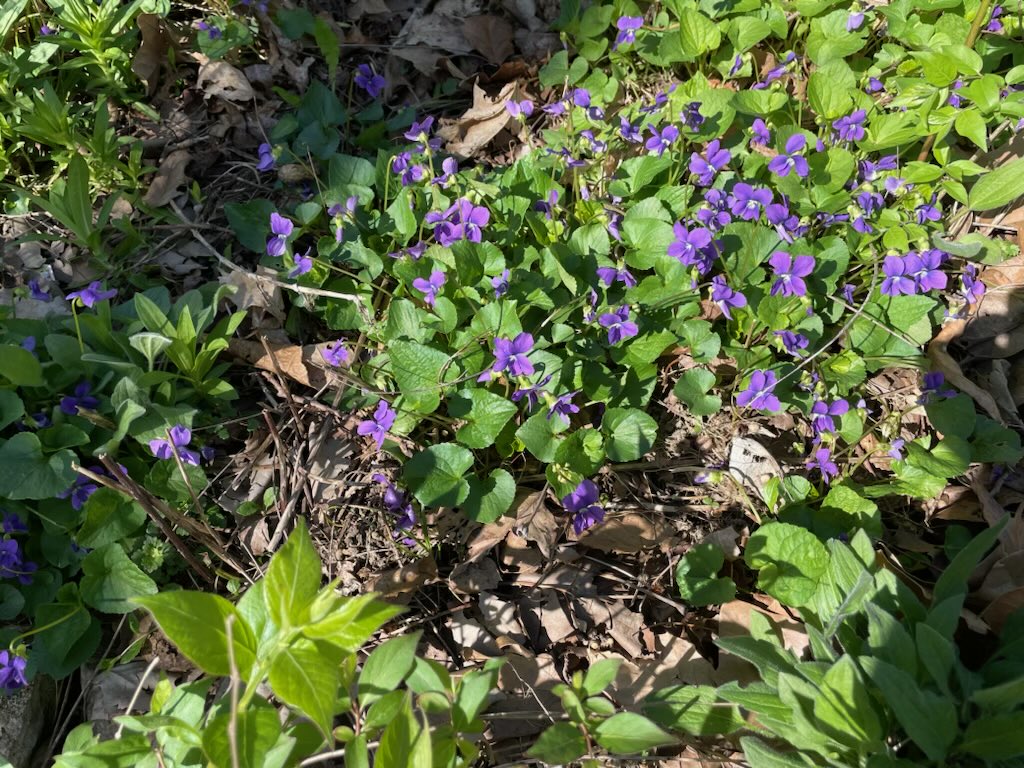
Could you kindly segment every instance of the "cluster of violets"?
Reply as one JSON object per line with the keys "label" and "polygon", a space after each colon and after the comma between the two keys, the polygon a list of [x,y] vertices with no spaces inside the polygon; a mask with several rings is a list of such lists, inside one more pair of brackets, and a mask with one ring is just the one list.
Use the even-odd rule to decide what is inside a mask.
{"label": "cluster of violets", "polygon": [[14,536],[25,533],[29,530],[26,525],[16,513],[4,512],[0,524],[0,573],[0,579],[15,579],[20,583],[26,585],[32,583],[32,575],[38,568],[37,564],[25,558],[24,553],[18,540]]}
{"label": "cluster of violets", "polygon": [[[575,175],[576,193],[585,200],[601,200],[603,181],[596,181],[585,171],[607,167],[608,156],[682,154],[687,158],[684,177],[700,195],[690,214],[675,223],[667,254],[691,270],[692,289],[705,291],[727,321],[750,304],[743,288],[724,270],[722,230],[733,221],[772,226],[784,245],[768,257],[770,296],[795,299],[808,315],[814,314],[815,256],[795,244],[828,235],[875,234],[880,213],[890,207],[911,211],[910,217],[920,225],[940,220],[942,213],[934,195],[928,200],[900,176],[897,156],[860,156],[854,177],[848,183],[849,202],[845,212],[801,215],[772,182],[792,175],[803,180],[811,174],[811,156],[838,145],[857,153],[857,143],[866,140],[868,111],[860,107],[827,123],[817,136],[792,126],[773,126],[760,117],[751,121],[741,142],[722,138],[697,143],[694,134],[706,121],[699,102],[684,103],[676,119],[667,114],[675,84],[647,102],[606,119],[605,111],[584,87],[571,88],[558,101],[538,107],[529,97],[510,100],[504,105],[510,119],[524,122],[540,111],[551,121],[564,117],[573,129],[569,145],[544,150]],[[499,380],[513,385],[511,398],[533,412],[543,402],[548,420],[557,417],[568,424],[580,410],[579,393],[550,391],[551,376],[537,370],[530,358],[536,339],[525,331],[514,337],[493,340],[494,362],[477,377],[481,384]],[[449,207],[425,213],[420,240],[388,254],[393,258],[419,260],[432,243],[447,248],[460,241],[483,242],[493,214],[481,201],[470,195],[456,197]],[[432,186],[447,191],[456,181],[458,162],[441,154],[441,141],[432,134],[433,116],[415,122],[403,136],[413,145],[392,157],[391,170],[403,187]],[[612,347],[639,335],[643,322],[639,307],[619,300],[599,310],[599,289],[637,286],[638,280],[622,262],[598,266],[583,322],[599,327]],[[946,289],[951,258],[939,249],[885,254],[881,264],[881,294],[891,297]],[[809,416],[815,440],[806,466],[819,470],[826,483],[839,473],[832,456],[837,420],[851,407],[845,399],[830,400],[812,373],[815,398]],[[737,407],[777,412],[783,405],[774,391],[779,381],[774,370],[751,371],[746,388],[736,394]],[[398,415],[390,403],[382,399],[372,417],[360,422],[358,431],[382,447]],[[443,269],[435,268],[411,282],[412,295],[430,309],[450,282]],[[798,77],[801,57],[790,51],[749,87],[760,90],[785,77]],[[740,144],[768,157],[763,178],[746,178],[732,160]],[[789,328],[770,331],[784,352],[799,360],[809,355],[809,338]],[[293,224],[275,212],[266,252],[273,257],[286,254]],[[616,20],[615,50],[633,45],[644,28],[644,18],[624,16]],[[366,64],[359,66],[353,82],[371,98],[379,97],[387,83]],[[962,268],[960,297],[968,304],[978,301],[986,289],[969,263]],[[606,196],[605,223],[611,238],[622,243],[620,200]],[[550,221],[568,214],[559,204],[559,191],[552,189],[532,207]],[[596,489],[582,484],[564,506],[572,512],[596,508]],[[490,279],[496,299],[506,294],[514,277],[508,269]],[[852,31],[873,20],[873,14],[854,6],[846,26]],[[862,87],[868,95],[884,92],[884,83],[869,76]],[[259,151],[261,167],[273,167],[273,148],[264,144]],[[838,293],[851,305],[858,287],[849,283]],[[307,272],[309,262],[296,256],[292,278]],[[745,60],[738,55],[729,77],[736,76]],[[353,206],[344,211],[336,205],[331,215],[352,215]],[[599,518],[589,512],[578,519]]]}

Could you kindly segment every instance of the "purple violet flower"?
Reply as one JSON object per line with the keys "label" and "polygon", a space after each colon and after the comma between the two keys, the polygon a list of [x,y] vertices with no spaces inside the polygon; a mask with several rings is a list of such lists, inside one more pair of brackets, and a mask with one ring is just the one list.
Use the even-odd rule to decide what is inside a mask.
{"label": "purple violet flower", "polygon": [[801,133],[796,133],[787,140],[784,151],[772,159],[768,165],[769,171],[781,177],[786,177],[792,169],[801,178],[806,177],[809,172],[808,162],[804,156],[798,153],[804,150],[806,146],[806,136]]}
{"label": "purple violet flower", "polygon": [[372,99],[377,99],[381,94],[387,85],[386,79],[382,76],[375,73],[369,64],[364,63],[357,66],[354,81],[356,86],[362,89]]}
{"label": "purple violet flower", "polygon": [[163,438],[156,439],[149,441],[149,446],[154,456],[163,460],[173,459],[174,454],[175,447],[182,462],[189,465],[198,466],[200,462],[199,454],[187,448],[191,440],[191,431],[188,427],[179,424],[174,426],[169,430],[170,442]]}
{"label": "purple violet flower", "polygon": [[75,387],[73,396],[64,396],[60,401],[59,407],[61,411],[67,415],[72,416],[77,415],[79,408],[90,410],[95,410],[99,404],[99,400],[90,394],[91,386],[88,381],[83,380]]}
{"label": "purple violet flower", "polygon": [[31,298],[37,301],[50,302],[52,298],[49,293],[42,289],[38,280],[36,279],[31,279],[28,283],[28,287]]}
{"label": "purple violet flower", "polygon": [[906,258],[890,255],[883,260],[883,272],[885,276],[880,289],[882,294],[891,296],[916,294],[917,286],[915,279],[911,276],[913,271],[916,267],[916,263],[912,263],[909,270]]}
{"label": "purple violet flower", "polygon": [[303,254],[294,256],[294,267],[289,271],[287,276],[292,279],[305,274],[311,271],[313,266],[313,260],[309,255],[310,251],[308,250]]}
{"label": "purple violet flower", "polygon": [[941,210],[935,204],[935,197],[934,194],[930,203],[925,203],[915,208],[915,217],[918,224],[924,224],[928,221],[939,221],[941,218]]}
{"label": "purple violet flower", "polygon": [[634,43],[637,29],[638,31],[643,25],[643,17],[621,16],[616,20],[616,27],[619,31],[615,41],[611,49],[616,50],[621,46]]}
{"label": "purple violet flower", "polygon": [[538,383],[516,389],[512,395],[512,400],[517,403],[525,397],[527,401],[528,411],[532,411],[537,405],[540,399],[545,394],[544,387],[552,380],[552,375],[549,374],[540,380]]}
{"label": "purple violet flower", "polygon": [[599,490],[595,483],[588,479],[583,479],[571,493],[562,499],[563,508],[573,515],[572,522],[574,530],[577,536],[592,526],[603,521],[605,516],[605,510],[598,504],[599,498]]}
{"label": "purple violet flower", "polygon": [[796,357],[801,357],[801,351],[807,348],[809,344],[809,340],[801,334],[786,330],[775,331],[774,335],[780,338],[783,348],[787,353]]}
{"label": "purple violet flower", "polygon": [[491,283],[495,293],[495,298],[499,298],[508,292],[509,286],[510,272],[508,269],[504,269],[500,276],[491,277]]}
{"label": "purple violet flower", "polygon": [[747,300],[744,295],[728,286],[723,275],[716,275],[711,281],[711,301],[717,304],[727,319],[732,319],[731,308],[739,308],[747,305]]}
{"label": "purple violet flower", "polygon": [[763,208],[772,203],[773,197],[771,190],[764,187],[755,187],[743,182],[736,183],[729,198],[732,213],[742,219],[749,221],[757,220],[760,216]]}
{"label": "purple violet flower", "polygon": [[731,67],[728,74],[729,77],[734,77],[739,71],[742,67],[743,63],[743,58],[741,54],[737,54]]}
{"label": "purple violet flower", "polygon": [[100,281],[93,281],[86,287],[77,291],[67,294],[67,300],[72,301],[77,300],[83,305],[88,308],[92,308],[97,302],[113,298],[117,293],[116,289],[112,289],[105,291],[102,290]]}
{"label": "purple violet flower", "polygon": [[494,375],[506,370],[513,376],[528,376],[533,374],[535,369],[528,356],[534,345],[534,339],[532,335],[526,332],[521,332],[513,339],[498,337],[494,339],[494,346],[495,362],[492,368],[485,372],[486,379],[481,375],[481,380],[488,380]]}
{"label": "purple violet flower", "polygon": [[25,687],[28,683],[25,673],[27,661],[24,657],[20,656],[9,650],[0,651],[0,688],[9,692]]}
{"label": "purple violet flower", "polygon": [[986,286],[981,280],[977,278],[977,270],[975,265],[969,263],[964,265],[964,270],[961,276],[961,284],[962,286],[960,294],[968,304],[973,304],[979,301],[986,291]]}
{"label": "purple violet flower", "polygon": [[601,314],[598,320],[599,324],[608,330],[608,343],[613,345],[638,334],[638,326],[633,322],[629,320],[629,309],[628,305],[622,305],[615,312]]}
{"label": "purple violet flower", "polygon": [[648,151],[656,152],[659,157],[663,155],[666,149],[670,148],[673,143],[679,138],[679,130],[673,125],[668,125],[659,133],[658,129],[652,124],[647,125],[652,134],[651,138],[646,141],[645,146]]}
{"label": "purple violet flower", "polygon": [[620,125],[619,132],[621,137],[628,142],[633,143],[643,143],[643,138],[641,132],[638,126],[632,124],[624,117],[620,116]]}
{"label": "purple violet flower", "polygon": [[528,99],[519,101],[509,100],[505,102],[505,108],[511,117],[524,120],[532,114],[534,110],[534,105],[532,101]]}
{"label": "purple violet flower", "polygon": [[482,229],[489,221],[489,212],[487,208],[480,206],[475,206],[469,199],[461,198],[443,213],[431,212],[425,218],[426,223],[436,224],[434,235],[440,245],[447,247],[462,239],[478,243],[482,241]]}
{"label": "purple violet flower", "polygon": [[207,32],[209,40],[214,40],[222,37],[222,31],[217,26],[212,25],[205,21],[199,21],[196,25],[198,30]]}
{"label": "purple violet flower", "polygon": [[698,177],[699,184],[706,187],[711,185],[718,171],[722,170],[731,161],[731,154],[728,149],[720,148],[720,141],[716,139],[707,145],[704,156],[692,152],[689,162],[689,171]]}
{"label": "purple violet flower", "polygon": [[275,166],[276,160],[271,144],[267,143],[261,143],[257,149],[258,155],[258,162],[256,167],[258,171],[264,172],[272,170]]}
{"label": "purple violet flower", "polygon": [[840,398],[829,404],[822,400],[817,400],[813,405],[811,410],[812,426],[816,434],[827,433],[832,433],[836,430],[834,417],[841,416],[849,411],[849,402]]}
{"label": "purple violet flower", "polygon": [[676,222],[673,226],[675,238],[668,246],[667,254],[688,266],[696,265],[702,261],[700,251],[710,245],[713,237],[708,229],[700,227],[690,231],[680,222]]}
{"label": "purple violet flower", "polygon": [[866,93],[873,94],[878,92],[884,90],[884,85],[880,79],[873,77],[869,77],[868,82],[864,89]]}
{"label": "purple violet flower", "polygon": [[866,118],[866,111],[863,109],[858,109],[850,114],[839,118],[833,122],[833,127],[837,132],[840,140],[847,141],[858,141],[863,139],[866,135],[864,125]]}
{"label": "purple violet flower", "polygon": [[403,135],[407,140],[423,144],[427,144],[432,126],[434,121],[434,117],[429,115],[421,121],[414,120],[411,126]]}
{"label": "purple violet flower", "polygon": [[945,382],[944,375],[940,370],[924,373],[922,391],[917,403],[924,404],[930,402],[935,398],[942,398],[953,397],[957,394],[955,390],[945,387]]}
{"label": "purple violet flower", "polygon": [[579,412],[579,407],[572,403],[572,399],[578,392],[578,390],[556,397],[550,406],[547,415],[548,421],[556,414],[568,425],[570,421],[571,415]]}
{"label": "purple violet flower", "polygon": [[809,255],[798,255],[794,256],[780,251],[775,251],[769,259],[769,263],[774,270],[776,278],[770,290],[770,295],[775,296],[780,294],[787,297],[806,295],[806,285],[803,279],[813,272],[815,265],[815,259]]}
{"label": "purple violet flower", "polygon": [[865,18],[865,13],[858,11],[851,11],[848,16],[846,27],[847,32],[852,32],[858,30],[863,23]]}
{"label": "purple violet flower", "polygon": [[597,275],[601,283],[607,287],[611,287],[616,282],[621,282],[628,288],[636,286],[637,282],[633,275],[626,268],[606,267],[599,267],[597,270]]}
{"label": "purple violet flower", "polygon": [[986,32],[997,34],[1002,33],[1004,29],[1002,23],[998,19],[1003,14],[1004,10],[1002,6],[996,5],[992,10],[989,22],[988,23],[985,28]]}
{"label": "purple violet flower", "polygon": [[2,522],[0,522],[0,529],[5,533],[10,534],[23,533],[28,531],[28,527],[16,513],[4,511]]}
{"label": "purple violet flower", "polygon": [[350,360],[350,354],[348,350],[344,345],[343,339],[334,342],[326,344],[320,351],[321,356],[326,363],[332,366],[337,367],[348,364]]}
{"label": "purple violet flower", "polygon": [[901,439],[896,439],[890,442],[890,448],[886,455],[896,460],[900,460],[904,457],[902,451],[905,445],[905,440]]}
{"label": "purple violet flower", "polygon": [[753,122],[751,129],[752,133],[750,141],[750,145],[768,145],[771,141],[771,134],[763,119],[757,117]]}
{"label": "purple violet flower", "polygon": [[948,280],[947,276],[941,269],[944,253],[937,249],[930,249],[920,253],[911,260],[911,253],[907,257],[906,262],[908,272],[914,279],[918,289],[923,293],[932,290],[945,290]]}
{"label": "purple violet flower", "polygon": [[285,217],[280,216],[277,212],[273,212],[270,217],[270,225],[272,236],[268,239],[266,247],[267,254],[273,257],[279,257],[283,255],[287,248],[287,240],[292,233],[294,228],[293,223]]}
{"label": "purple violet flower", "polygon": [[442,173],[438,176],[432,179],[432,184],[446,187],[450,180],[458,171],[458,161],[453,157],[448,157],[443,160],[441,164]]}
{"label": "purple violet flower", "polygon": [[[73,510],[80,511],[90,496],[98,489],[98,485],[94,483],[84,475],[78,475],[70,487],[57,494],[56,498],[64,499],[69,498]],[[104,474],[102,467],[97,466],[88,467],[93,472],[99,474]]]}
{"label": "purple violet flower", "polygon": [[384,441],[397,416],[395,412],[386,401],[380,400],[372,418],[360,422],[357,428],[357,434],[371,437],[377,445],[378,450],[382,449]]}
{"label": "purple violet flower", "polygon": [[831,450],[826,447],[819,447],[815,452],[813,457],[806,462],[805,466],[809,469],[819,469],[825,483],[828,483],[840,473],[837,464],[833,461]]}
{"label": "purple violet flower", "polygon": [[705,121],[705,117],[700,112],[701,102],[690,102],[680,114],[680,118],[687,127],[696,132]]}
{"label": "purple violet flower", "polygon": [[439,270],[433,270],[430,275],[429,279],[419,278],[414,279],[412,286],[417,290],[424,293],[424,302],[429,306],[433,306],[438,295],[446,281],[446,276],[444,272]]}
{"label": "purple violet flower", "polygon": [[778,398],[774,393],[774,389],[778,382],[775,373],[769,370],[755,370],[752,374],[746,389],[737,395],[736,399],[737,405],[761,410],[778,411],[782,407]]}

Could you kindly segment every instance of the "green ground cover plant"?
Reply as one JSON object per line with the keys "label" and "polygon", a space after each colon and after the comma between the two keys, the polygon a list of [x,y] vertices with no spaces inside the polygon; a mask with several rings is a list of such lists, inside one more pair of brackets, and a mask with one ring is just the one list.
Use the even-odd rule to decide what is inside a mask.
{"label": "green ground cover plant", "polygon": [[[580,4],[569,0],[556,24],[566,45],[540,68],[535,97],[523,91],[503,104],[510,131],[531,149],[507,165],[473,164],[445,152],[437,115],[383,108],[384,77],[368,62],[353,65],[347,93],[337,87],[341,50],[329,25],[308,11],[262,8],[289,39],[314,39],[330,80],[279,96],[290,106],[254,157],[266,195],[224,206],[238,260],[268,268],[299,292],[285,325],[324,328],[317,361],[345,383],[336,405],[360,415],[356,432],[394,473],[376,475],[400,545],[420,556],[435,547],[430,519],[448,509],[484,526],[513,512],[518,495],[537,490],[558,501],[571,539],[602,525],[608,514],[608,468],[640,467],[665,438],[665,400],[677,401],[699,429],[789,414],[797,425],[780,476],[747,488],[727,467],[694,467],[694,483],[735,487],[757,527],[741,560],[759,590],[800,615],[811,643],[804,658],[787,651],[766,620],[752,619],[751,636],[718,640],[719,648],[756,666],[760,682],[661,689],[640,704],[615,698],[616,663],[600,661],[556,689],[565,714],[541,734],[528,756],[552,765],[642,754],[697,738],[734,738],[751,766],[999,765],[1024,755],[1019,615],[1012,617],[983,659],[962,660],[956,637],[972,571],[998,541],[1003,522],[950,546],[950,564],[927,594],[917,594],[876,556],[890,500],[931,500],[976,463],[1012,467],[1024,456],[1018,434],[951,387],[922,351],[944,321],[962,317],[986,295],[978,270],[1016,255],[1010,242],[980,233],[951,236],[964,216],[998,209],[1024,196],[1024,159],[988,166],[1024,127],[1024,51],[1020,1],[914,0],[850,7],[826,0]],[[203,495],[215,423],[235,415],[233,372],[221,357],[246,314],[224,311],[230,288],[211,284],[175,297],[159,286],[129,297],[99,280],[63,298],[30,281],[24,292],[70,307],[43,320],[0,315],[0,621],[0,686],[15,690],[37,674],[65,678],[96,653],[105,617],[150,612],[170,640],[208,677],[185,685],[160,684],[149,714],[120,717],[118,738],[103,741],[85,724],[69,735],[58,765],[290,766],[334,758],[349,766],[465,766],[488,763],[480,742],[500,659],[455,678],[441,664],[416,656],[417,634],[395,634],[366,655],[366,644],[398,611],[371,595],[344,599],[321,581],[321,564],[302,521],[259,579],[244,588]],[[9,79],[0,96],[18,106],[0,127],[14,204],[47,212],[103,264],[125,255],[105,245],[114,194],[128,194],[143,173],[139,153],[122,149],[103,107],[61,106],[59,94],[89,87],[127,103],[142,97],[127,68],[134,17],[169,9],[107,1],[50,5],[45,19],[22,2],[0,7]],[[708,543],[692,547],[674,567],[679,595],[689,607],[720,605],[738,595],[722,549]],[[260,34],[250,8],[211,11],[197,26],[197,48],[213,60],[237,58]],[[867,384],[874,373],[894,366],[918,370],[921,395],[903,410],[891,410]],[[270,171],[301,167],[306,187],[285,186]],[[237,587],[231,601],[212,589],[220,575]],[[924,411],[929,429],[909,429],[906,419]],[[887,472],[866,471],[865,462],[884,457]]]}

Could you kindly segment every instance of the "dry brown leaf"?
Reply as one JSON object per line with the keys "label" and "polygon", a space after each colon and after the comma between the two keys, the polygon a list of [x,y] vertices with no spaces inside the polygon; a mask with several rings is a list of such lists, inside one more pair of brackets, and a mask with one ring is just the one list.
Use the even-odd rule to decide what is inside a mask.
{"label": "dry brown leaf", "polygon": [[516,606],[513,602],[504,600],[489,592],[480,592],[478,599],[478,604],[485,627],[497,638],[507,638],[518,644],[526,643],[527,638],[524,629],[517,616]]}
{"label": "dry brown leaf", "polygon": [[625,553],[634,553],[657,546],[665,539],[668,529],[663,518],[651,519],[647,516],[635,513],[628,513],[624,515],[608,518],[603,524],[589,528],[579,539],[578,543],[598,550]]}
{"label": "dry brown leaf", "polygon": [[640,641],[640,633],[645,624],[645,619],[641,613],[629,610],[622,602],[616,602],[610,609],[611,619],[607,629],[608,633],[628,655],[628,657],[634,659],[641,656],[643,651]]}
{"label": "dry brown leaf", "polygon": [[350,0],[347,10],[347,14],[349,19],[354,21],[359,19],[364,15],[387,14],[393,13],[384,0]]}
{"label": "dry brown leaf", "polygon": [[410,62],[422,74],[431,77],[435,74],[439,61],[443,58],[443,54],[428,46],[394,46],[389,49],[389,53]]}
{"label": "dry brown leaf", "polygon": [[468,9],[452,8],[452,14],[442,12],[424,13],[419,9],[411,15],[395,40],[396,44],[406,46],[425,46],[454,54],[462,55],[470,53],[473,47],[463,32],[462,21],[475,13],[476,9],[471,4]]}
{"label": "dry brown leaf", "polygon": [[148,93],[151,97],[155,92],[159,83],[159,75],[167,59],[167,55],[173,44],[173,41],[164,19],[155,14],[142,13],[135,19],[141,35],[141,43],[132,61],[131,67],[133,72],[138,78],[146,83]]}
{"label": "dry brown leaf", "polygon": [[474,594],[495,589],[499,586],[502,580],[497,565],[493,559],[488,558],[477,562],[466,561],[459,564],[451,572],[450,581],[453,588],[464,594]]}
{"label": "dry brown leaf", "polygon": [[510,24],[501,17],[489,15],[467,17],[463,23],[463,34],[473,47],[493,64],[499,65],[512,55],[514,50],[513,41],[514,30]]}
{"label": "dry brown leaf", "polygon": [[998,406],[993,397],[965,376],[957,363],[948,352],[948,344],[960,337],[967,322],[961,319],[947,322],[929,344],[927,353],[935,368],[943,374],[947,382],[956,387],[969,396],[991,417],[1004,426],[1006,425]]}
{"label": "dry brown leaf", "polygon": [[437,579],[438,572],[436,563],[432,557],[424,557],[413,563],[403,565],[397,568],[386,571],[370,579],[367,585],[367,591],[378,592],[385,598],[408,594]]}
{"label": "dry brown leaf", "polygon": [[998,358],[1009,357],[1024,349],[1024,273],[1024,256],[1019,255],[1000,264],[987,267],[979,276],[987,290],[973,309],[962,335],[962,340],[968,347],[973,356],[988,358]]}
{"label": "dry brown leaf", "polygon": [[480,558],[508,536],[516,522],[512,517],[503,517],[492,523],[487,524],[480,528],[468,546],[467,556],[467,562],[472,562]]}
{"label": "dry brown leaf", "polygon": [[221,283],[233,286],[238,290],[228,296],[228,300],[240,310],[247,310],[253,307],[264,310],[283,321],[285,316],[282,292],[281,288],[269,278],[276,277],[276,273],[267,267],[259,265],[255,273],[239,270],[232,271],[226,275],[222,275],[219,279]]}
{"label": "dry brown leaf", "polygon": [[521,530],[525,528],[525,536],[536,543],[545,556],[550,556],[563,530],[563,526],[546,507],[545,502],[546,491],[539,491],[528,494],[520,500],[516,508],[516,527]]}
{"label": "dry brown leaf", "polygon": [[478,85],[474,85],[472,107],[458,119],[443,121],[437,133],[447,141],[447,150],[453,154],[465,157],[471,156],[487,145],[508,123],[511,117],[505,107],[505,102],[515,97],[517,87],[515,83],[507,83],[493,101]]}
{"label": "dry brown leaf", "polygon": [[146,204],[155,207],[161,207],[168,204],[177,194],[179,188],[186,182],[186,175],[185,170],[191,160],[191,153],[183,148],[173,151],[161,160],[158,170],[151,183],[143,199]]}
{"label": "dry brown leaf", "polygon": [[732,476],[763,498],[767,481],[774,477],[782,479],[783,471],[775,457],[763,446],[755,440],[744,437],[734,437],[730,446],[729,471]]}
{"label": "dry brown leaf", "polygon": [[251,101],[255,95],[252,86],[241,70],[224,61],[206,61],[200,66],[197,78],[197,86],[203,91],[207,98],[215,97],[236,103],[243,103]]}
{"label": "dry brown leaf", "polygon": [[321,350],[326,345],[268,345],[270,352],[261,343],[237,339],[230,339],[228,348],[230,353],[260,369],[279,374],[304,385],[319,389],[335,378],[334,374],[325,370]]}

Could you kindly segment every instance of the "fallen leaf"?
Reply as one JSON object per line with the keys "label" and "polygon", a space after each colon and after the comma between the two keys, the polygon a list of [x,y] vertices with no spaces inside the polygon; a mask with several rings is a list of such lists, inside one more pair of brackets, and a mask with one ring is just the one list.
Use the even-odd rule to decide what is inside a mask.
{"label": "fallen leaf", "polygon": [[496,521],[482,526],[468,545],[467,556],[467,562],[473,562],[481,557],[506,538],[516,522],[512,517],[503,517]]}
{"label": "fallen leaf", "polygon": [[146,204],[155,207],[161,207],[168,204],[177,195],[179,188],[186,182],[186,175],[185,170],[191,160],[190,151],[183,149],[173,151],[161,160],[158,170],[151,183],[143,199]]}
{"label": "fallen leaf", "polygon": [[394,46],[389,49],[389,53],[410,62],[422,74],[432,78],[437,69],[439,60],[444,56],[436,50],[428,46]]}
{"label": "fallen leaf", "polygon": [[411,593],[423,586],[436,580],[438,574],[437,565],[432,557],[424,557],[415,562],[386,571],[371,579],[367,585],[367,591],[377,592],[386,598]]}
{"label": "fallen leaf", "polygon": [[598,550],[625,553],[634,553],[657,546],[664,540],[669,529],[662,518],[652,519],[648,516],[635,513],[629,513],[624,515],[608,518],[601,524],[590,528],[580,536],[578,543]]}
{"label": "fallen leaf", "polygon": [[168,57],[168,52],[174,44],[165,20],[156,14],[142,13],[137,16],[136,23],[140,31],[141,43],[132,61],[131,67],[134,74],[146,84],[148,93],[151,97],[155,92],[159,83],[159,75]]}
{"label": "fallen leaf", "polygon": [[354,21],[359,19],[364,15],[387,14],[393,13],[384,0],[350,0],[347,10],[348,18]]}
{"label": "fallen leaf", "polygon": [[642,655],[643,650],[640,641],[640,632],[645,623],[645,619],[641,613],[629,610],[622,602],[616,602],[610,609],[611,618],[607,630],[612,639],[627,653],[629,657],[634,659]]}
{"label": "fallen leaf", "polygon": [[562,532],[563,527],[545,505],[546,491],[537,491],[529,494],[522,499],[516,508],[516,527],[521,530],[525,528],[525,536],[536,543],[543,553],[549,558]]}
{"label": "fallen leaf", "polygon": [[466,38],[472,46],[493,64],[499,65],[512,55],[514,50],[513,41],[514,30],[508,22],[500,17],[491,15],[482,15],[466,18],[463,24],[463,32]]}
{"label": "fallen leaf", "polygon": [[1018,256],[999,264],[990,266],[983,270],[979,277],[986,287],[986,292],[974,307],[961,336],[962,341],[974,357],[993,358],[1009,357],[1024,349],[1024,256]]}
{"label": "fallen leaf", "polygon": [[456,14],[450,15],[438,12],[426,13],[418,10],[411,15],[394,41],[396,45],[409,46],[424,46],[445,51],[449,53],[461,55],[470,53],[473,47],[464,34],[462,21],[473,13]]}
{"label": "fallen leaf", "polygon": [[207,61],[200,66],[197,78],[197,85],[207,97],[217,97],[231,102],[242,103],[251,101],[255,95],[253,88],[241,70],[224,61]]}
{"label": "fallen leaf", "polygon": [[478,605],[486,628],[497,638],[508,638],[519,644],[525,643],[527,638],[522,626],[516,615],[516,608],[514,603],[504,600],[489,592],[481,592],[478,599]]}
{"label": "fallen leaf", "polygon": [[474,85],[472,107],[457,120],[443,120],[438,133],[447,143],[448,152],[464,157],[469,157],[487,145],[508,123],[511,118],[505,107],[506,102],[514,97],[517,87],[516,83],[507,83],[495,99],[491,99],[478,85]]}
{"label": "fallen leaf", "polygon": [[260,264],[255,273],[239,270],[233,270],[226,275],[221,275],[219,279],[221,283],[235,287],[236,291],[228,296],[228,300],[240,310],[244,311],[254,307],[264,310],[283,321],[285,317],[282,290],[276,283],[267,278],[276,276],[276,272]]}
{"label": "fallen leaf", "polygon": [[488,558],[477,562],[461,562],[453,570],[449,578],[453,588],[464,594],[474,594],[495,589],[499,586],[502,580],[497,565],[493,559]]}
{"label": "fallen leaf", "polygon": [[959,365],[948,352],[948,345],[961,336],[966,325],[966,321],[961,319],[945,323],[929,344],[927,353],[933,364],[934,368],[943,374],[947,382],[969,396],[991,417],[1002,425],[1006,426],[999,408],[992,395],[979,387],[964,375]]}
{"label": "fallen leaf", "polygon": [[772,454],[763,446],[753,439],[742,437],[734,437],[730,446],[729,467],[729,473],[744,485],[753,490],[763,499],[766,482],[774,477],[781,479],[783,472],[781,466]]}
{"label": "fallen leaf", "polygon": [[326,372],[320,350],[323,345],[268,345],[270,355],[262,343],[238,339],[230,339],[228,349],[230,353],[260,369],[282,375],[304,385],[319,389],[327,384],[329,375],[332,379],[335,374]]}

